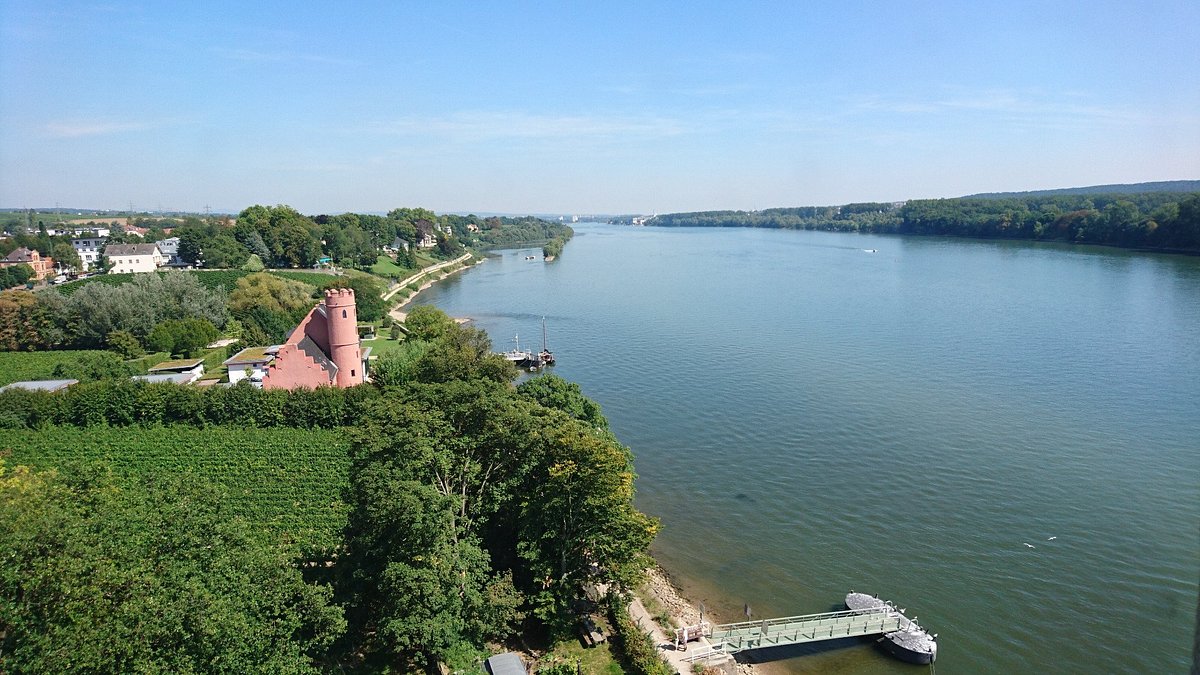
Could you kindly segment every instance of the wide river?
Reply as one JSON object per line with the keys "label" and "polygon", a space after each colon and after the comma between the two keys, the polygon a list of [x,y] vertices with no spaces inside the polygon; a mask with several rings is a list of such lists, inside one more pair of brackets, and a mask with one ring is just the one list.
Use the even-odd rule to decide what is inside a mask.
{"label": "wide river", "polygon": [[[560,376],[580,383],[636,457],[639,507],[664,522],[653,552],[687,592],[723,620],[740,620],[746,603],[756,619],[828,611],[852,588],[893,600],[939,636],[941,673],[1185,673],[1190,665],[1200,582],[1200,259],[1056,245],[744,229],[661,229],[582,224],[558,261],[524,260],[533,250],[506,251],[418,296],[489,331],[497,350],[510,348],[513,335],[539,348],[543,314]],[[772,655],[774,672],[911,673],[927,669],[898,663],[862,641]]]}

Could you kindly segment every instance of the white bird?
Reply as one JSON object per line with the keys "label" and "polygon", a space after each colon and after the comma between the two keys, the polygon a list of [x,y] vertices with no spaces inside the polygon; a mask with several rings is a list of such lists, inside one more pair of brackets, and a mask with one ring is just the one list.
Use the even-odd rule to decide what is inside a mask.
{"label": "white bird", "polygon": [[1023,542],[1025,546],[1031,549],[1035,548],[1035,546],[1026,542]]}
{"label": "white bird", "polygon": [[1047,541],[1052,541],[1058,538],[1056,536],[1052,536],[1048,538]]}

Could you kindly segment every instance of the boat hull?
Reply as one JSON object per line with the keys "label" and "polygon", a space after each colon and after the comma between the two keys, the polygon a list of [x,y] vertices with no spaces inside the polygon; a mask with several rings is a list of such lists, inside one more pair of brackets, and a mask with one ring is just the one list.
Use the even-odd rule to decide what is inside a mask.
{"label": "boat hull", "polygon": [[[937,646],[936,639],[914,622],[909,620],[897,611],[897,615],[901,617],[903,626],[900,630],[884,634],[876,639],[876,645],[894,657],[909,663],[923,665],[932,663],[936,660]],[[846,596],[845,604],[848,610],[874,610],[886,607],[896,611],[891,604],[870,595],[852,592]]]}

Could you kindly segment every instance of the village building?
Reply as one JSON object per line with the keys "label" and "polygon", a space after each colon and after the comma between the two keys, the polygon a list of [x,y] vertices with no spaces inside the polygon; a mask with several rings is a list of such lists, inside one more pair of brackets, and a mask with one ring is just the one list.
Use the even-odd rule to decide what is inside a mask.
{"label": "village building", "polygon": [[23,264],[29,266],[33,271],[33,280],[40,282],[48,276],[54,276],[54,262],[51,257],[43,256],[36,250],[21,247],[12,251],[0,261],[0,267],[14,266]]}
{"label": "village building", "polygon": [[159,250],[164,259],[164,264],[170,266],[180,266],[184,264],[178,253],[180,241],[180,237],[169,237],[156,242]]}
{"label": "village building", "polygon": [[19,389],[31,391],[39,391],[54,392],[62,390],[79,383],[76,379],[57,379],[55,380],[45,380],[23,381],[14,382],[0,387],[0,392]]}
{"label": "village building", "polygon": [[330,289],[325,292],[325,299],[311,310],[277,350],[274,359],[267,367],[262,383],[263,389],[281,389],[314,388],[321,386],[351,387],[364,382],[369,349],[365,352],[361,349],[358,332],[355,296],[353,289]]}
{"label": "village building", "polygon": [[103,249],[107,240],[107,234],[100,236],[78,236],[71,239],[72,246],[78,254],[81,261],[82,271],[87,272],[100,264]]}
{"label": "village building", "polygon": [[436,230],[435,224],[425,218],[415,221],[414,225],[417,235],[416,247],[427,249],[436,247],[437,243]]}
{"label": "village building", "polygon": [[172,360],[160,363],[148,369],[148,375],[138,376],[134,378],[149,382],[168,381],[180,384],[190,384],[204,375],[204,359],[200,358]]}
{"label": "village building", "polygon": [[110,273],[136,273],[153,272],[164,264],[164,259],[156,244],[110,244],[104,248],[103,253],[110,266]]}
{"label": "village building", "polygon": [[250,347],[242,350],[223,362],[228,371],[228,379],[230,384],[235,384],[243,380],[248,380],[253,384],[261,386],[270,365],[275,359],[279,346],[267,347]]}

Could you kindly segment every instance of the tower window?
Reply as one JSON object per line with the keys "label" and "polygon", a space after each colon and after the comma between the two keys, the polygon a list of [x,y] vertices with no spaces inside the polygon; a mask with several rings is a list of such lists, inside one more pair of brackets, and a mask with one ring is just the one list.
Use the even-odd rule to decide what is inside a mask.
{"label": "tower window", "polygon": [[343,309],[342,315],[344,319],[348,317],[347,310]]}
{"label": "tower window", "polygon": [[353,368],[351,371],[351,376],[354,377],[356,376],[356,372]]}

